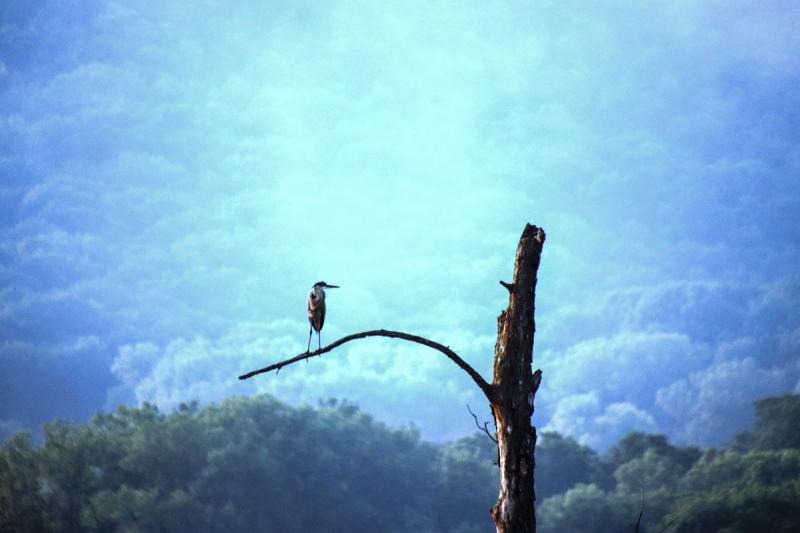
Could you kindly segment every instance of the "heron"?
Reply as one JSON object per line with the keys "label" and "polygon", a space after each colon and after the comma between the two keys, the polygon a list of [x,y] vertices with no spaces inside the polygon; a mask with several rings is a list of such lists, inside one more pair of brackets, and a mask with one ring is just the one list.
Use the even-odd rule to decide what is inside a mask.
{"label": "heron", "polygon": [[326,311],[326,306],[325,302],[326,294],[324,289],[339,288],[339,286],[334,285],[330,285],[323,281],[319,281],[313,285],[308,297],[307,306],[307,313],[310,325],[307,353],[310,352],[310,344],[313,330],[318,333],[318,349],[321,349],[321,330],[324,324]]}

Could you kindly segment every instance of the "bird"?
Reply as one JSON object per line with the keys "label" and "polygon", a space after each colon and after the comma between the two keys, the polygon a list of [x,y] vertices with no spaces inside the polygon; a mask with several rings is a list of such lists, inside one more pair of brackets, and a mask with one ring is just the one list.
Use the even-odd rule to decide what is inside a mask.
{"label": "bird", "polygon": [[321,330],[324,324],[326,312],[326,306],[325,302],[326,294],[324,289],[329,288],[340,288],[335,285],[330,285],[323,281],[319,281],[312,286],[307,302],[307,314],[310,324],[307,352],[310,353],[310,344],[313,330],[318,333],[318,349],[321,349]]}

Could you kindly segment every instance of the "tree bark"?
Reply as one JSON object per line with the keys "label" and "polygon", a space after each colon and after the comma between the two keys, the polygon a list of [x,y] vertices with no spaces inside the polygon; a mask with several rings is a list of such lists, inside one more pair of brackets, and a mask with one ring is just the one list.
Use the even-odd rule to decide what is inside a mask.
{"label": "tree bark", "polygon": [[495,419],[500,462],[500,490],[498,499],[491,512],[498,533],[534,533],[536,529],[534,502],[534,449],[536,441],[536,432],[531,420],[534,409],[534,397],[541,378],[541,371],[532,372],[532,361],[535,326],[534,316],[537,275],[545,234],[544,230],[528,224],[523,232],[516,252],[512,284],[502,283],[509,291],[509,305],[498,317],[498,334],[495,349],[491,407]]}

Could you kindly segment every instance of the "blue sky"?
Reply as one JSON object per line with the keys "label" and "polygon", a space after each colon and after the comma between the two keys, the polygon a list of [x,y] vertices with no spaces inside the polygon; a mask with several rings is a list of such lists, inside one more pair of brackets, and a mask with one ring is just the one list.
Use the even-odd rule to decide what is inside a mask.
{"label": "blue sky", "polygon": [[489,377],[497,316],[508,298],[497,281],[510,278],[516,242],[526,221],[544,227],[548,235],[539,278],[535,364],[545,372],[534,422],[603,449],[629,429],[668,433],[676,443],[720,444],[752,423],[751,401],[767,395],[800,392],[800,64],[800,10],[777,2],[480,2],[192,2],[9,2],[0,10],[0,436],[61,416],[81,421],[97,410],[148,401],[167,409],[186,401],[215,402],[232,395],[268,392],[294,405],[345,396],[391,424],[415,424],[427,438],[445,441],[474,431],[466,403],[489,413],[470,379],[436,352],[384,338],[354,342],[316,361],[242,383],[236,376],[305,349],[305,297],[318,279],[343,286],[331,294],[323,341],[379,326],[424,335],[450,346]]}

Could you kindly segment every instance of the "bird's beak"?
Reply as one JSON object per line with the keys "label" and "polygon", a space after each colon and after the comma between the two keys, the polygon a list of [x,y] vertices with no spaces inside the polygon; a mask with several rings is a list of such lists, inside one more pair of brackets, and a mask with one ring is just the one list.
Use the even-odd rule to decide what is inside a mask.
{"label": "bird's beak", "polygon": [[339,286],[334,285],[330,285],[326,284],[325,287],[326,288],[339,288]]}

